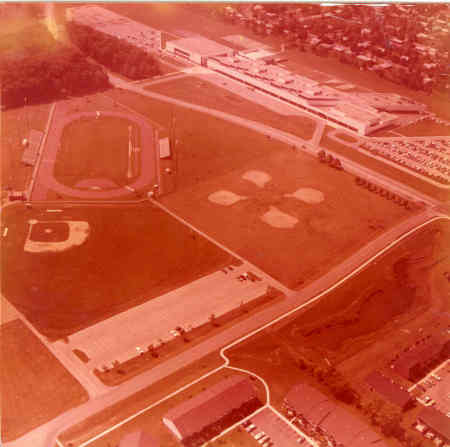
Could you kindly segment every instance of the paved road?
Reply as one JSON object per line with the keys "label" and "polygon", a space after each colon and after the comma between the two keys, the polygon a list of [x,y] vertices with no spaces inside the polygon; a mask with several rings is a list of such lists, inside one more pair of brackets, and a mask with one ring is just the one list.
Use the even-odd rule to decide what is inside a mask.
{"label": "paved road", "polygon": [[[319,148],[313,144],[301,138],[261,123],[250,120],[211,108],[190,103],[146,90],[142,86],[130,83],[114,76],[110,74],[110,80],[112,84],[119,88],[131,91],[144,96],[201,112],[248,128],[267,135],[278,140],[302,150],[312,155],[316,155]],[[414,189],[370,169],[362,166],[348,158],[327,149],[327,152],[332,154],[339,158],[345,170],[354,174],[365,177],[374,182],[398,194],[406,197],[411,200],[417,200],[433,206],[439,204],[439,201]],[[316,133],[313,140],[317,143],[320,139],[320,135]]]}
{"label": "paved road", "polygon": [[419,215],[415,215],[394,227],[361,249],[352,256],[334,268],[328,273],[301,291],[291,294],[284,300],[262,311],[207,340],[157,366],[151,370],[144,373],[113,389],[107,394],[101,395],[81,405],[66,412],[49,422],[33,430],[15,441],[6,444],[7,447],[53,447],[58,434],[74,424],[103,409],[143,389],[212,352],[255,330],[296,307],[305,303],[315,296],[333,286],[340,279],[374,256],[390,243],[396,240],[409,230],[429,220],[433,214],[430,210]]}
{"label": "paved road", "polygon": [[[249,319],[241,322],[185,352],[113,389],[109,393],[102,395],[66,412],[49,422],[28,433],[15,441],[5,444],[9,447],[53,447],[58,434],[74,424],[99,411],[143,389],[212,352],[251,332],[313,298],[319,293],[331,288],[340,279],[377,254],[385,247],[416,226],[425,222],[435,215],[431,209],[420,214],[412,216],[386,232],[371,242],[319,279],[299,292],[288,295],[287,299],[256,314]],[[146,91],[141,87],[117,79],[113,81],[119,86],[143,95],[210,114],[264,133],[280,140],[300,146],[312,154],[318,149],[311,146],[301,139],[265,125],[207,108]],[[359,174],[371,175],[379,182],[386,182],[392,190],[396,188],[411,197],[435,205],[437,202],[378,174],[340,157],[347,170],[352,169]]]}

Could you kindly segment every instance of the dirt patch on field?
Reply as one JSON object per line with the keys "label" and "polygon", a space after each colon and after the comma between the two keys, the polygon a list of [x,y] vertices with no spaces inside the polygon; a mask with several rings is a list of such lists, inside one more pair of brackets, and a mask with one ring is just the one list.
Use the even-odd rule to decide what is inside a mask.
{"label": "dirt patch on field", "polygon": [[242,177],[242,178],[251,182],[261,188],[265,186],[271,180],[271,176],[268,174],[264,172],[260,171],[259,171],[252,170],[245,172]]}
{"label": "dirt patch on field", "polygon": [[[25,315],[37,329],[52,339],[63,337],[129,308],[172,290],[233,263],[233,257],[159,209],[148,204],[138,206],[93,208],[89,207],[71,207],[52,217],[53,221],[66,221],[69,217],[76,222],[89,222],[90,231],[86,242],[67,251],[32,253],[23,250],[29,229],[28,218],[39,218],[44,208],[8,207],[1,218],[9,228],[8,243],[2,244],[2,256],[9,261],[1,264],[2,286],[5,297]],[[217,209],[223,209],[214,204],[210,204]]]}
{"label": "dirt patch on field", "polygon": [[238,195],[230,191],[222,190],[213,193],[208,196],[208,200],[214,203],[225,206],[229,206],[247,198],[247,197]]}
{"label": "dirt patch on field", "polygon": [[103,178],[90,178],[92,179],[87,179],[81,180],[75,184],[76,189],[77,188],[92,188],[94,187],[102,189],[106,189],[117,188],[118,186],[116,183],[109,179]]}
{"label": "dirt patch on field", "polygon": [[30,229],[29,236],[25,242],[24,251],[32,253],[57,252],[62,252],[81,245],[85,243],[89,235],[90,228],[88,222],[80,221],[50,222],[41,222],[33,219],[29,221]]}
{"label": "dirt patch on field", "polygon": [[291,194],[286,194],[285,197],[292,197],[302,201],[306,203],[313,204],[321,203],[324,199],[324,194],[320,191],[315,189],[309,188],[301,188]]}
{"label": "dirt patch on field", "polygon": [[13,440],[34,428],[49,421],[65,411],[86,401],[89,397],[82,387],[21,321],[15,320],[1,326],[0,336],[2,355],[1,382],[2,388],[2,440],[7,442]]}
{"label": "dirt patch on field", "polygon": [[278,209],[278,208],[271,206],[269,210],[261,216],[261,220],[271,226],[275,228],[283,228],[290,229],[295,227],[298,223],[298,219],[283,212]]}

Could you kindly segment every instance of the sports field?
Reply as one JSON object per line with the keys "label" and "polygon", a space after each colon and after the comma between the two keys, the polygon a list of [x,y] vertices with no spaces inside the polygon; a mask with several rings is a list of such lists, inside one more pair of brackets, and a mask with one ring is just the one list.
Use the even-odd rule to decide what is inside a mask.
{"label": "sports field", "polygon": [[[208,241],[196,234],[162,211],[149,204],[139,206],[86,208],[82,207],[68,207],[59,212],[47,212],[45,208],[34,207],[31,211],[21,207],[4,209],[2,227],[8,227],[8,233],[2,244],[2,258],[9,261],[2,264],[2,292],[32,323],[40,332],[53,339],[62,337],[143,302],[186,284],[231,263],[232,257]],[[28,237],[31,221],[36,229],[32,238]],[[61,239],[67,231],[70,226],[70,237],[61,243]],[[65,225],[56,225],[51,222],[65,222]]]}
{"label": "sports field", "polygon": [[0,341],[2,357],[1,379],[2,395],[2,440],[6,442],[11,441],[32,429],[54,418],[61,413],[88,400],[88,395],[82,387],[47,349],[31,331],[19,320],[14,320],[0,326]]}
{"label": "sports field", "polygon": [[[137,177],[140,169],[134,169],[131,177],[127,177],[129,142],[129,126],[131,127],[130,134],[133,147],[141,148],[140,133],[139,126],[126,119],[110,116],[102,116],[98,119],[90,118],[80,118],[68,124],[63,132],[54,168],[54,175],[57,180],[68,186],[76,186],[81,180],[90,179],[105,178],[117,185],[127,184],[132,179]],[[134,153],[132,153],[131,164],[134,160]]]}
{"label": "sports field", "polygon": [[[319,163],[317,159],[300,152],[295,152],[281,143],[271,142],[270,149],[257,157],[247,157],[238,167],[231,162],[227,171],[220,175],[212,176],[187,189],[179,190],[161,199],[164,204],[203,231],[210,235],[290,288],[300,288],[322,275],[379,234],[412,213],[379,196],[357,186],[352,175],[342,171],[338,171]],[[255,150],[258,146],[243,144],[228,147],[227,156],[232,160]],[[225,165],[226,159],[219,162]]]}

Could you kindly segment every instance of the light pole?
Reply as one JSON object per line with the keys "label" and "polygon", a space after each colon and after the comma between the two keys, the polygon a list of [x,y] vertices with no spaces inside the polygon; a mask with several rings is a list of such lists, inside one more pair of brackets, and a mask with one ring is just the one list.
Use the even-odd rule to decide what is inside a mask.
{"label": "light pole", "polygon": [[128,138],[129,136],[128,143],[128,163],[127,176],[129,180],[132,176],[133,175],[132,170],[132,159],[131,161],[132,153],[132,146],[131,137],[132,127],[130,124],[128,127]]}

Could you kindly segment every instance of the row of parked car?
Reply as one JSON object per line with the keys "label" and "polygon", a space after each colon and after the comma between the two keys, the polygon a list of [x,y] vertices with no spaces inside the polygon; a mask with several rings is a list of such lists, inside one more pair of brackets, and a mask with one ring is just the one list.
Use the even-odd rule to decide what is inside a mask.
{"label": "row of parked car", "polygon": [[263,447],[270,447],[274,445],[273,441],[271,440],[269,435],[268,435],[263,431],[259,430],[256,426],[251,420],[247,420],[241,424],[244,429],[245,430],[252,435],[257,442]]}
{"label": "row of parked car", "polygon": [[390,140],[386,141],[366,142],[361,145],[361,148],[367,150],[375,155],[379,155],[398,164],[405,166],[421,174],[446,184],[450,183],[450,149],[446,141],[412,141]]}

